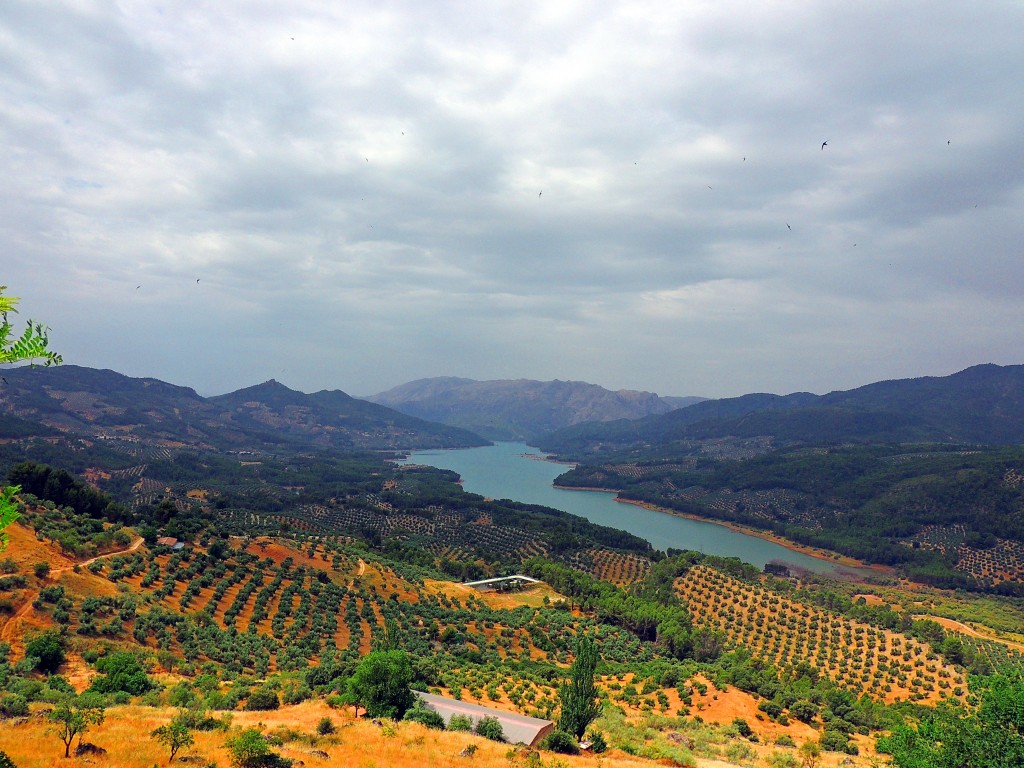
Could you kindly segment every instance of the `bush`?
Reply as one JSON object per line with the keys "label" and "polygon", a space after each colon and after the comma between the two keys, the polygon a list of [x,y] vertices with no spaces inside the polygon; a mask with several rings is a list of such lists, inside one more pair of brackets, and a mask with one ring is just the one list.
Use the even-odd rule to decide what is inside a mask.
{"label": "bush", "polygon": [[27,716],[29,713],[28,700],[23,696],[12,693],[0,694],[0,718],[5,717],[18,717]]}
{"label": "bush", "polygon": [[490,740],[501,742],[505,740],[502,726],[497,717],[484,717],[478,721],[474,730],[478,734]]}
{"label": "bush", "polygon": [[590,751],[597,754],[604,753],[607,749],[607,742],[603,734],[599,731],[594,731],[589,734],[589,739],[591,742]]}
{"label": "bush", "polygon": [[855,755],[859,753],[859,749],[856,744],[849,740],[847,735],[839,731],[831,730],[825,730],[822,734],[819,741],[822,749],[826,751],[837,752]]}
{"label": "bush", "polygon": [[790,735],[784,733],[778,736],[775,742],[777,746],[791,747],[795,747],[796,745],[794,741]]}
{"label": "bush", "polygon": [[792,753],[784,752],[774,752],[768,756],[767,761],[770,768],[796,768],[800,765],[797,759]]}
{"label": "bush", "polygon": [[739,735],[745,738],[749,738],[754,735],[751,727],[745,719],[738,717],[734,719],[732,724]]}
{"label": "bush", "polygon": [[316,728],[317,734],[321,736],[333,735],[337,730],[331,718],[325,716],[318,721]]}
{"label": "bush", "polygon": [[575,739],[572,735],[563,731],[554,730],[543,739],[540,745],[542,749],[562,754],[569,754],[574,755],[579,754],[580,750],[579,746]]}
{"label": "bush", "polygon": [[250,728],[241,732],[237,737],[226,742],[231,754],[231,765],[235,768],[291,768],[293,762],[271,751],[270,746],[265,737],[256,728]]}
{"label": "bush", "polygon": [[119,652],[97,660],[96,669],[103,674],[93,680],[89,689],[101,693],[111,693],[122,692],[135,696],[142,695],[156,686],[149,678],[137,657],[133,654],[128,652]]}
{"label": "bush", "polygon": [[452,716],[448,724],[448,730],[464,732],[473,730],[473,723],[471,718],[467,715],[461,715],[457,714]]}
{"label": "bush", "polygon": [[407,721],[418,722],[430,728],[444,730],[445,726],[444,719],[438,712],[426,706],[421,702],[417,702],[414,706],[407,710],[403,719]]}
{"label": "bush", "polygon": [[15,764],[7,754],[1,751],[0,752],[0,768],[16,768]]}
{"label": "bush", "polygon": [[729,761],[734,763],[738,763],[754,759],[757,753],[747,744],[742,742],[732,742],[726,748],[726,756]]}
{"label": "bush", "polygon": [[35,668],[42,672],[47,674],[55,672],[63,662],[65,658],[62,640],[58,632],[52,630],[43,633],[30,641],[25,647],[25,657],[36,659]]}
{"label": "bush", "polygon": [[274,710],[279,709],[280,703],[277,693],[269,688],[264,687],[255,690],[251,692],[246,702],[244,709],[247,711],[263,711]]}

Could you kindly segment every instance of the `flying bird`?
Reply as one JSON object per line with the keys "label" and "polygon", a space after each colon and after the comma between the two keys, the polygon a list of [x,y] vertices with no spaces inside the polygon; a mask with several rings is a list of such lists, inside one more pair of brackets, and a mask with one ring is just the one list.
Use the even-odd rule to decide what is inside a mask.
{"label": "flying bird", "polygon": [[541,190],[538,194],[538,197],[542,196],[542,192]]}
{"label": "flying bird", "polygon": [[788,230],[789,229],[791,232],[791,227],[788,223],[786,225]]}
{"label": "flying bird", "polygon": [[828,141],[824,141],[821,146],[821,150],[822,150],[828,145]]}
{"label": "flying bird", "polygon": [[141,285],[137,285],[136,290],[139,290],[141,287]]}
{"label": "flying bird", "polygon": [[197,278],[196,281],[197,285],[200,281],[200,279]]}

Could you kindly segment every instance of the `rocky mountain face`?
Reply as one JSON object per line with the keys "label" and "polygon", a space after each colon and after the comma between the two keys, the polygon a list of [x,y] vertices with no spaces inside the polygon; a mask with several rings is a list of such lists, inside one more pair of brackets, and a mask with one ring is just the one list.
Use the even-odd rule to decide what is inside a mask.
{"label": "rocky mountain face", "polygon": [[703,398],[665,398],[649,392],[627,390],[611,391],[590,383],[558,380],[546,382],[525,379],[484,381],[450,377],[439,377],[412,381],[366,399],[413,416],[467,429],[493,440],[516,440],[529,441],[554,430],[586,422],[603,422],[618,419],[636,419],[653,414],[664,414],[699,401]]}

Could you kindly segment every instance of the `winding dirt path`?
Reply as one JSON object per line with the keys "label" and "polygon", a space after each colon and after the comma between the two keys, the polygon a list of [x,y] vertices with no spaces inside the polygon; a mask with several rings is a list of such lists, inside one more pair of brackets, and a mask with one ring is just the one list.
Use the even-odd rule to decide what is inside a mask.
{"label": "winding dirt path", "polygon": [[[26,593],[23,604],[0,628],[0,641],[10,642],[14,637],[15,631],[32,609],[33,604],[39,594],[40,590],[36,589]],[[119,555],[138,550],[144,542],[143,538],[139,537],[132,544],[125,548],[105,553],[81,562],[55,569],[49,572],[50,577],[72,570],[77,567],[86,567],[98,560]]]}
{"label": "winding dirt path", "polygon": [[969,625],[959,621],[943,617],[928,615],[924,615],[919,618],[928,619],[934,621],[947,629],[972,637],[992,642],[1000,643],[1016,650],[1024,652],[1024,644],[1019,643],[1001,638],[992,634],[982,632]]}

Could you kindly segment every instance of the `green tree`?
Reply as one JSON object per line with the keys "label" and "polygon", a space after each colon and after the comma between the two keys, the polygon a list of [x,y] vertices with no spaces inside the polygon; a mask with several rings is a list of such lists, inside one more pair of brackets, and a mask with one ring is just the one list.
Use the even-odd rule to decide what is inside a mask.
{"label": "green tree", "polygon": [[942,705],[924,715],[918,726],[904,725],[896,727],[890,735],[879,740],[878,750],[892,755],[894,764],[900,768],[1013,768],[1024,765],[1024,682],[1018,677],[996,675],[986,680],[981,693],[981,704],[974,713],[951,705]]}
{"label": "green tree", "polygon": [[152,682],[136,656],[128,652],[119,652],[101,659],[96,664],[97,670],[103,674],[95,678],[91,684],[90,689],[100,693],[107,693],[124,692],[137,696],[143,694],[155,686]]}
{"label": "green tree", "polygon": [[1,751],[0,752],[0,768],[16,768],[15,764],[7,754]]}
{"label": "green tree", "polygon": [[98,705],[95,700],[82,697],[68,697],[59,703],[49,714],[49,720],[54,724],[56,734],[65,745],[65,758],[70,757],[70,745],[77,735],[80,743],[84,734],[91,726],[102,724],[105,714],[103,707]]}
{"label": "green tree", "polygon": [[292,765],[292,761],[288,760],[273,752],[266,738],[255,728],[250,728],[243,731],[236,737],[226,742],[231,754],[231,765],[235,768],[288,768]]}
{"label": "green tree", "polygon": [[35,668],[42,672],[47,674],[55,672],[64,661],[65,657],[62,638],[57,631],[49,630],[34,638],[27,643],[25,649],[26,657],[36,659]]}
{"label": "green tree", "polygon": [[474,729],[477,734],[493,741],[502,742],[505,740],[502,724],[496,717],[485,716],[478,721]]}
{"label": "green tree", "polygon": [[[8,313],[17,313],[18,297],[4,296],[5,286],[0,285],[0,365],[42,359],[46,366],[60,364],[62,357],[47,349],[49,343],[48,329],[41,324],[29,320],[26,328],[20,337],[12,338],[13,326],[8,318]],[[4,532],[6,528],[20,517],[14,497],[21,489],[16,486],[10,486],[0,491],[0,551],[7,547],[8,540]]]}
{"label": "green tree", "polygon": [[589,636],[581,635],[577,643],[574,661],[569,672],[570,679],[568,684],[561,687],[559,694],[561,710],[557,728],[580,739],[591,722],[601,713],[597,689],[593,681],[598,661],[597,647]]}
{"label": "green tree", "polygon": [[363,659],[347,683],[345,697],[345,702],[352,705],[358,710],[362,706],[371,717],[386,717],[398,720],[402,718],[407,710],[412,706],[415,697],[409,687],[413,678],[411,663],[406,653],[399,650],[373,651]]}
{"label": "green tree", "polygon": [[191,747],[194,743],[194,737],[189,725],[190,717],[187,711],[182,710],[177,713],[168,724],[159,727],[151,732],[151,737],[170,749],[169,763],[173,763],[176,753],[183,747]]}

